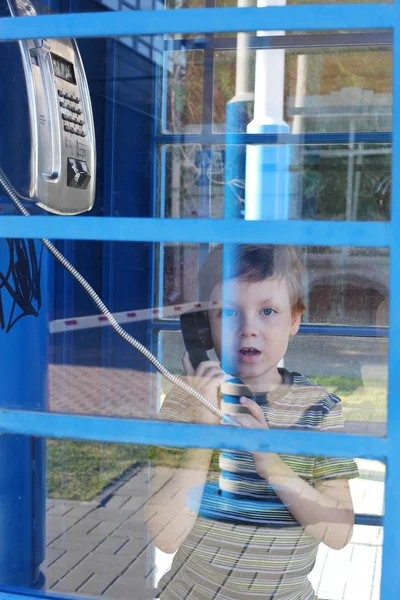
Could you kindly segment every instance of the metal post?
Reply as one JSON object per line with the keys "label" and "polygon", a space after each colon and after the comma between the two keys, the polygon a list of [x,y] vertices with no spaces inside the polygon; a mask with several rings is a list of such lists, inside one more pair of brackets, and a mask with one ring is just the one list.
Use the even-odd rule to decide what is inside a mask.
{"label": "metal post", "polygon": [[[290,150],[288,144],[274,145],[251,145],[246,148],[246,193],[245,218],[252,220],[286,219],[290,217],[289,194],[289,176]],[[256,61],[254,118],[247,128],[248,133],[262,133],[285,134],[289,133],[289,125],[283,121],[285,53],[284,49],[266,50],[257,50]],[[258,0],[258,7],[273,5],[285,5],[286,0]],[[258,32],[258,35],[283,35],[282,30],[272,32]]]}
{"label": "metal post", "polygon": [[[47,254],[39,241],[0,239],[0,271],[3,277],[0,292],[0,303],[2,320],[0,334],[0,354],[2,358],[1,405],[5,409],[42,411],[47,409],[47,374],[48,354],[47,350],[48,312],[47,304],[48,284],[48,265]],[[0,585],[31,587],[43,587],[44,579],[39,567],[45,558],[45,440],[38,437],[4,434],[0,438],[0,548]]]}
{"label": "metal post", "polygon": [[[237,33],[235,96],[227,103],[226,112],[226,134],[225,167],[224,214],[225,218],[244,218],[244,194],[246,159],[246,147],[235,143],[235,133],[245,133],[249,120],[249,106],[253,101],[254,95],[249,89],[249,66],[250,54],[248,45],[249,33]],[[238,7],[246,7],[250,4],[249,0],[238,0]]]}

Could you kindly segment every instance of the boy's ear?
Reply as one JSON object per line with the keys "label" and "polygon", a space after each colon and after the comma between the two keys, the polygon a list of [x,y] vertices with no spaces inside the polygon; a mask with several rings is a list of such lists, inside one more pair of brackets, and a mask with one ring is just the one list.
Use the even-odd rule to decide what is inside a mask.
{"label": "boy's ear", "polygon": [[297,315],[293,315],[292,318],[292,325],[290,331],[290,335],[294,336],[295,335],[296,335],[299,329],[301,320],[301,313],[297,313]]}

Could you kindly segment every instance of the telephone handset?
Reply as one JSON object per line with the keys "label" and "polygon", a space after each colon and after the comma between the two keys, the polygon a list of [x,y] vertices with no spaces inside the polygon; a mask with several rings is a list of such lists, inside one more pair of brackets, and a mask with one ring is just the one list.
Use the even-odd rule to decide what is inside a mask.
{"label": "telephone handset", "polygon": [[214,345],[212,338],[207,311],[194,310],[183,313],[180,317],[181,328],[185,346],[188,352],[190,360],[195,370],[199,364],[204,361],[209,360],[207,351],[212,349]]}
{"label": "telephone handset", "polygon": [[[95,136],[92,111],[88,87],[80,54],[75,40],[66,38],[25,40],[0,44],[0,70],[2,82],[0,97],[0,117],[1,125],[0,166],[25,200],[31,200],[49,212],[68,215],[77,214],[91,209],[94,204],[96,172],[96,159]],[[50,13],[49,9],[38,0],[0,0],[0,16],[31,16]]]}

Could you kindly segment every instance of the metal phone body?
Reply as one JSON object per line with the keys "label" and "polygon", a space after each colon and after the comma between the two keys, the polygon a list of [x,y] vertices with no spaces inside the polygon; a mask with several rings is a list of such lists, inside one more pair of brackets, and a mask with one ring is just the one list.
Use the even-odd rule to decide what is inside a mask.
{"label": "metal phone body", "polygon": [[[78,214],[91,209],[94,203],[96,174],[96,156],[95,135],[92,110],[87,81],[80,54],[75,39],[66,39],[25,40],[0,43],[0,74],[2,82],[0,96],[0,166],[18,192],[49,212],[66,215]],[[1,0],[0,16],[30,16],[50,13],[49,9],[38,0]]]}

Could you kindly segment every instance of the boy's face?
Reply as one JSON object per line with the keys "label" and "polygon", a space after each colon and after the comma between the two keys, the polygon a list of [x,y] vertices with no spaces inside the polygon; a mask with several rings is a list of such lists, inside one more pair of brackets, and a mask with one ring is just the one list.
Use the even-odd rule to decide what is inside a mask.
{"label": "boy's face", "polygon": [[[267,391],[282,381],[276,367],[285,354],[290,336],[296,334],[300,324],[300,315],[292,316],[288,287],[285,280],[272,277],[259,282],[251,283],[239,278],[226,281],[224,285],[224,298],[222,298],[222,283],[215,286],[211,292],[210,301],[219,303],[220,308],[211,310],[209,316],[215,351],[223,364],[223,368],[229,373],[237,376],[254,391]],[[224,320],[224,338],[222,341],[222,320]]]}

